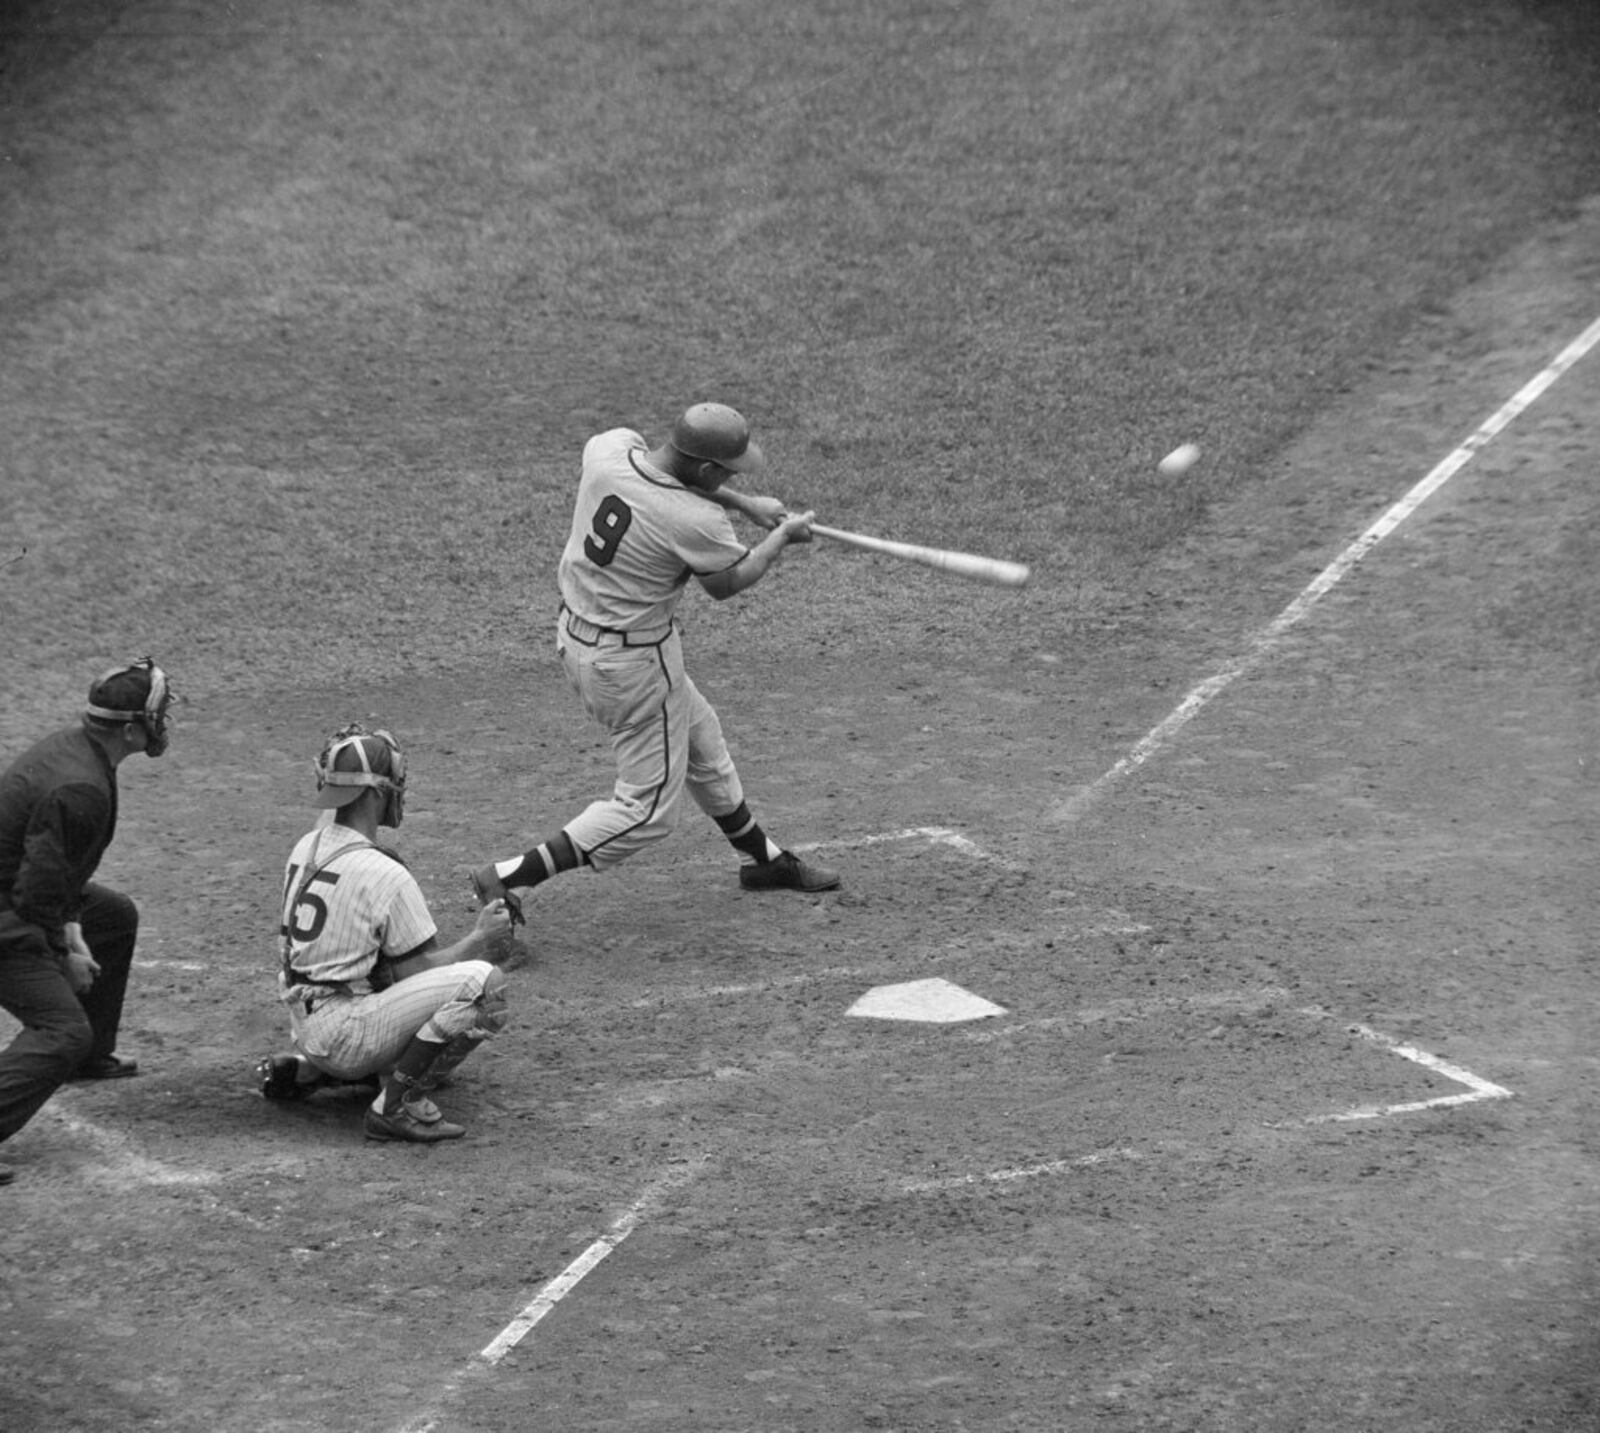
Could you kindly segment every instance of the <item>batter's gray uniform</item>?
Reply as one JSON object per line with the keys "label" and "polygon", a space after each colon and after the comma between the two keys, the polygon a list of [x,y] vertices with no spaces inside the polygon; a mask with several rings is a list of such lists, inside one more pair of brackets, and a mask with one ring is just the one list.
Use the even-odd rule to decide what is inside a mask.
{"label": "batter's gray uniform", "polygon": [[[685,670],[676,609],[692,577],[715,599],[724,600],[759,582],[790,543],[809,541],[811,513],[788,514],[777,499],[740,496],[723,488],[732,475],[759,470],[764,459],[742,415],[726,405],[700,402],[683,411],[668,442],[653,448],[632,428],[616,428],[592,437],[585,445],[571,528],[557,571],[562,601],[556,636],[563,667],[588,712],[608,733],[618,772],[611,796],[591,804],[557,835],[516,857],[493,862],[470,874],[481,905],[502,898],[517,912],[521,904],[508,893],[585,865],[604,870],[668,834],[678,824],[686,793],[710,816],[742,860],[738,879],[743,889],[821,892],[839,886],[839,874],[811,865],[773,841],[750,811],[716,713]],[[768,530],[753,549],[740,542],[727,513],[731,506]]]}
{"label": "batter's gray uniform", "polygon": [[564,829],[596,869],[616,864],[671,831],[679,820],[684,790],[713,819],[735,811],[745,797],[716,713],[685,671],[676,610],[689,579],[734,566],[748,553],[725,510],[648,463],[646,440],[632,429],[616,429],[594,436],[586,445],[571,531],[557,571],[563,605],[556,640],[567,675],[590,714],[608,733],[618,766],[612,797],[592,804]]}

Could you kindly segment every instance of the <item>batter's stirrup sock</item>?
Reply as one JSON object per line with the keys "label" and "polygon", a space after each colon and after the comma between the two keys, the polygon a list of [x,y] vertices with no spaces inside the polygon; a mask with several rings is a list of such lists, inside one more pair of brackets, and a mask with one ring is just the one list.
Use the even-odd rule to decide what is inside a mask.
{"label": "batter's stirrup sock", "polygon": [[565,831],[525,853],[511,870],[500,869],[508,863],[498,863],[496,869],[502,883],[505,887],[535,886],[558,874],[575,869],[582,863],[581,854]]}
{"label": "batter's stirrup sock", "polygon": [[782,854],[781,848],[771,841],[750,812],[747,803],[742,802],[732,813],[713,818],[731,844],[751,861],[757,864],[766,864]]}

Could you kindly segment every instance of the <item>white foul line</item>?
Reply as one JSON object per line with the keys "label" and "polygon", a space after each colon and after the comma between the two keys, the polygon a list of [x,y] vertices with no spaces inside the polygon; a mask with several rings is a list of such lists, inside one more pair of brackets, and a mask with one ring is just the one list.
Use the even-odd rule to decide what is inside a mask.
{"label": "white foul line", "polygon": [[632,1233],[667,1193],[692,1181],[701,1173],[709,1159],[703,1155],[670,1171],[652,1183],[609,1227],[606,1233],[592,1243],[559,1274],[546,1283],[523,1310],[453,1378],[441,1390],[433,1405],[409,1418],[394,1433],[439,1433],[443,1426],[444,1407],[459,1393],[468,1379],[498,1364],[547,1314]]}
{"label": "white foul line", "polygon": [[1076,821],[1102,792],[1149,759],[1226,687],[1256,666],[1293,626],[1365,556],[1470,461],[1472,457],[1548,389],[1555,381],[1600,341],[1599,318],[1563,349],[1542,372],[1530,381],[1324,569],[1278,617],[1251,638],[1244,653],[1230,665],[1196,686],[1172,713],[1098,779],[1052,809],[1048,819],[1058,822]]}
{"label": "white foul line", "polygon": [[544,1285],[530,1303],[478,1354],[478,1358],[489,1364],[497,1363],[523,1338],[590,1272],[623,1242],[666,1193],[693,1180],[704,1168],[707,1159],[701,1158],[669,1172],[656,1181],[593,1243],[559,1274]]}

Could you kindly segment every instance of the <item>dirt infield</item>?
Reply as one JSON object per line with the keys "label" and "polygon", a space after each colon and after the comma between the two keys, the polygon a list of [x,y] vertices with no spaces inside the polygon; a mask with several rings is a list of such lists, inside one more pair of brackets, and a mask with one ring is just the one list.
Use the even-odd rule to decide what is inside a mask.
{"label": "dirt infield", "polygon": [[[20,1168],[1,1233],[6,1428],[52,1430],[788,1429],[1576,1430],[1596,1427],[1594,898],[1593,414],[1600,362],[1581,363],[1326,599],[1275,658],[1241,680],[1157,756],[1071,821],[1057,814],[1592,317],[1600,212],[1592,209],[1475,288],[1284,456],[1272,503],[1222,511],[1101,639],[998,621],[978,650],[886,653],[848,633],[771,641],[770,614],[692,619],[690,637],[769,824],[845,870],[840,894],[811,899],[742,894],[713,835],[695,827],[613,877],[564,880],[539,893],[513,1028],[445,1094],[471,1138],[434,1151],[364,1146],[356,1098],[270,1108],[250,1090],[249,1063],[277,1040],[269,934],[279,861],[305,815],[306,762],[330,719],[376,713],[406,735],[416,770],[402,845],[452,928],[466,922],[459,863],[538,833],[605,785],[609,765],[538,646],[519,667],[378,688],[235,697],[192,714],[168,763],[129,770],[124,831],[105,874],[138,894],[148,919],[125,1045],[148,1069],[136,1082],[66,1091],[6,1152]],[[1005,1015],[947,1026],[854,1019],[846,1012],[871,987],[936,977],[1001,1005]],[[609,1254],[493,1362],[480,1354],[575,1258],[610,1238]],[[1474,1091],[1399,1043],[1509,1093],[1404,1113],[1373,1113]],[[913,575],[919,601],[960,601],[960,589]]]}
{"label": "dirt infield", "polygon": [[[1580,361],[1268,648],[1259,636],[1369,526],[1600,314],[1600,202],[1593,201],[1595,19],[1575,0],[1176,0],[802,6],[771,15],[727,1],[217,7],[197,0],[22,0],[0,19],[0,407],[0,626],[9,638],[0,756],[73,715],[96,665],[152,648],[186,697],[169,757],[122,766],[121,828],[102,875],[138,898],[144,922],[123,1039],[139,1079],[63,1090],[2,1155],[19,1177],[0,1193],[0,1433],[856,1433],[1379,1433],[1600,1433],[1596,925],[1600,349]],[[1032,561],[1034,584],[1002,593],[817,543],[737,603],[686,598],[687,648],[770,831],[843,871],[842,890],[814,898],[741,892],[724,842],[702,821],[609,877],[569,876],[537,892],[509,1028],[439,1096],[470,1136],[433,1150],[366,1144],[358,1093],[267,1105],[251,1066],[285,1039],[273,985],[281,863],[308,821],[312,757],[334,725],[373,717],[400,733],[413,769],[401,846],[451,937],[470,921],[464,868],[540,839],[610,784],[611,758],[566,688],[547,631],[581,435],[706,386],[746,394],[782,480],[843,522]],[[931,1023],[852,1014],[871,992],[902,986],[989,1002],[982,1018]],[[1207,450],[1184,487],[1156,475],[1153,458],[1190,436]],[[1196,692],[1212,695],[1181,730],[1142,746]]]}

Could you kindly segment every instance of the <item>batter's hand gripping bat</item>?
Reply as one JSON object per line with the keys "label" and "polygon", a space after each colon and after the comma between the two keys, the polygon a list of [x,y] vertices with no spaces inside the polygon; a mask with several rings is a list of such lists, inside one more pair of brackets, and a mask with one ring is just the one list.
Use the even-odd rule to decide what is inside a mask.
{"label": "batter's hand gripping bat", "polygon": [[1021,587],[1030,580],[1030,569],[1024,564],[957,551],[941,549],[869,536],[812,522],[810,526],[812,533],[858,548],[899,558],[981,582],[1008,587]]}

